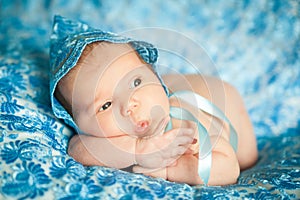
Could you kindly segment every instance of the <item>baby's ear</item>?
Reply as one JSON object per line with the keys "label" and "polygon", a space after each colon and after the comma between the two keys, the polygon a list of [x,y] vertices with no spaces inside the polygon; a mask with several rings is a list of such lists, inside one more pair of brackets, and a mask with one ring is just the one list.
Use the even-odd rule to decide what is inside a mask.
{"label": "baby's ear", "polygon": [[158,56],[158,51],[152,44],[142,41],[132,41],[128,43],[136,50],[139,55],[145,62],[149,64],[153,64],[157,62]]}

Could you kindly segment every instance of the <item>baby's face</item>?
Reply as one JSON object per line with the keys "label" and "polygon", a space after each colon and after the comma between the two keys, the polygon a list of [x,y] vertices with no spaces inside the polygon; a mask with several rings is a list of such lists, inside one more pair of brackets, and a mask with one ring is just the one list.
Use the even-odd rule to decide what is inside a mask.
{"label": "baby's face", "polygon": [[75,80],[72,95],[72,112],[75,122],[83,132],[96,136],[105,137],[109,137],[118,136],[126,134],[136,137],[146,137],[163,132],[169,120],[169,100],[159,80],[149,66],[141,61],[137,54],[129,45],[101,43],[97,47],[90,52],[80,65]]}

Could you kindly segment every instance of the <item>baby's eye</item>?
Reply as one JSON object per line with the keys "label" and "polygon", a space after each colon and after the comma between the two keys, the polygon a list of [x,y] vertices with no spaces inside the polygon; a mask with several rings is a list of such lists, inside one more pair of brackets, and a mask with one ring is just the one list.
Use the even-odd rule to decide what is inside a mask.
{"label": "baby's eye", "polygon": [[99,110],[100,112],[105,110],[109,108],[111,105],[113,103],[109,101],[104,104],[102,106]]}
{"label": "baby's eye", "polygon": [[134,79],[134,80],[131,84],[131,88],[134,88],[140,85],[142,81],[140,78],[138,78]]}

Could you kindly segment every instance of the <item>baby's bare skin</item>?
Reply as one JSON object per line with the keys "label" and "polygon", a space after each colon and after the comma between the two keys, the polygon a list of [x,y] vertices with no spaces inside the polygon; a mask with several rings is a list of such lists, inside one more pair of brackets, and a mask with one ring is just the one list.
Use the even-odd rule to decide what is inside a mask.
{"label": "baby's bare skin", "polygon": [[[100,68],[92,64],[100,62],[98,55],[102,55],[104,49],[96,48],[94,54],[88,55],[85,62],[81,63],[79,81],[83,78],[79,89],[73,90],[76,85],[72,76],[58,84],[59,93],[64,96],[65,103],[77,110],[73,114],[74,120],[87,135],[76,135],[70,140],[68,153],[78,161],[85,165],[95,165],[122,168],[137,164],[134,170],[151,176],[164,178],[172,181],[188,183],[193,185],[203,183],[197,173],[198,165],[198,134],[194,124],[188,121],[173,120],[173,129],[163,134],[160,133],[166,125],[164,122],[158,133],[146,132],[140,126],[133,134],[118,130],[118,126],[107,120],[113,113],[109,108],[116,105],[114,100],[112,105],[108,103],[109,109],[94,116],[93,111],[87,112],[84,106],[89,99],[94,101],[95,95],[89,95],[93,92],[97,91],[108,96],[112,96],[116,93],[106,94],[118,88],[118,78],[120,79],[133,70],[140,69],[139,67],[144,64],[135,52],[126,53],[110,64],[106,71],[102,72],[100,80],[97,72]],[[238,150],[236,154],[229,142],[229,130],[227,125],[219,121],[201,113],[187,105],[186,109],[190,110],[209,131],[213,145],[212,154],[212,167],[208,185],[223,185],[235,183],[239,175],[240,169],[245,169],[253,165],[257,158],[256,141],[252,126],[240,96],[232,86],[216,78],[193,75],[168,75],[163,78],[166,84],[172,92],[184,89],[189,89],[208,99],[222,110],[234,126],[238,134]],[[133,117],[134,126],[139,126],[141,121],[147,128],[152,125],[152,121],[147,121],[149,117],[148,113],[151,105],[146,105],[138,98],[146,98],[150,91],[155,91],[156,97],[147,97],[147,103],[152,101],[160,105],[163,111],[160,121],[167,122],[169,106],[182,106],[177,100],[168,99],[162,88],[158,87],[159,81],[152,78],[154,85],[147,85],[133,93],[129,100],[128,114]],[[153,72],[143,67],[141,74],[145,76]],[[117,53],[121,53],[118,45],[110,47],[105,46],[102,48],[118,48]],[[123,53],[131,49],[125,46]],[[187,84],[178,83],[181,78]],[[85,99],[76,99],[77,96],[86,97]],[[101,126],[101,132],[97,131],[97,126]],[[102,91],[98,90],[98,83],[101,87]],[[144,132],[146,137],[138,135]],[[74,96],[74,90],[78,95]],[[77,75],[75,70],[73,76]],[[111,74],[116,75],[111,78]]]}

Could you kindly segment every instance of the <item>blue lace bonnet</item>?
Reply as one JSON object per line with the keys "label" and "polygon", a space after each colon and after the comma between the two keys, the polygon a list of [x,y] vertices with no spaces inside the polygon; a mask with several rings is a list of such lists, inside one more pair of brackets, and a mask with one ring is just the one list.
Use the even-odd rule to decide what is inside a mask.
{"label": "blue lace bonnet", "polygon": [[105,41],[113,43],[126,43],[130,44],[144,61],[152,66],[163,86],[167,94],[169,94],[167,88],[163,82],[156,69],[156,64],[158,57],[158,50],[152,44],[142,41],[138,41],[109,32],[105,32],[101,30],[93,28],[82,22],[70,20],[61,16],[55,16],[54,19],[52,34],[50,40],[50,66],[51,70],[50,77],[50,94],[52,109],[56,117],[64,120],[66,124],[70,125],[72,127],[80,134],[80,130],[73,120],[71,116],[55,97],[54,94],[57,84],[61,78],[65,76],[76,64],[80,57],[86,45],[98,41]]}

